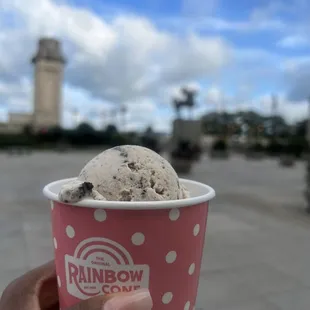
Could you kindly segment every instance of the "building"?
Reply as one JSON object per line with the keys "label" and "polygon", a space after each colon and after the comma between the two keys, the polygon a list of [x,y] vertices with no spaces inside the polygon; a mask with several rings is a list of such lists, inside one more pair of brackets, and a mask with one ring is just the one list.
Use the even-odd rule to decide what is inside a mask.
{"label": "building", "polygon": [[39,40],[39,46],[36,55],[31,59],[35,67],[34,80],[34,103],[33,124],[34,128],[48,127],[60,125],[61,115],[62,90],[63,72],[65,60],[61,50],[61,46],[60,42],[54,39],[49,39],[45,38]]}
{"label": "building", "polygon": [[181,119],[177,118],[179,119],[174,120],[173,124],[172,141],[173,148],[177,147],[178,143],[181,141],[186,141],[192,144],[193,145],[201,145],[202,135],[202,125],[201,120],[185,120]]}
{"label": "building", "polygon": [[0,133],[18,133],[22,132],[25,126],[32,123],[33,116],[32,114],[18,113],[11,113],[10,112],[8,121],[0,123]]}
{"label": "building", "polygon": [[13,133],[21,132],[26,125],[31,125],[35,130],[60,125],[61,121],[63,70],[64,72],[65,59],[62,53],[61,44],[59,41],[51,38],[43,38],[39,40],[37,52],[31,61],[34,66],[34,93],[33,112],[32,114],[10,113],[8,122],[4,123],[0,123],[0,132]]}

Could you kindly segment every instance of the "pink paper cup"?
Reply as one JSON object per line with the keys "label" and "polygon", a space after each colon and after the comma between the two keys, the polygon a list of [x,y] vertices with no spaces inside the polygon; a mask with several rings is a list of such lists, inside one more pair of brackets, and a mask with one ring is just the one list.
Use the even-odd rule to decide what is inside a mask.
{"label": "pink paper cup", "polygon": [[210,187],[204,184],[184,179],[179,180],[190,190],[191,198],[181,200],[146,202],[128,202],[96,201],[87,199],[75,204],[63,204],[58,199],[58,193],[62,185],[73,179],[64,179],[49,184],[42,190],[51,203],[52,221],[56,268],[59,288],[60,306],[63,310],[83,300],[102,294],[126,292],[142,288],[149,288],[152,296],[155,310],[192,310],[195,306],[205,235],[209,202],[215,195],[215,191]]}

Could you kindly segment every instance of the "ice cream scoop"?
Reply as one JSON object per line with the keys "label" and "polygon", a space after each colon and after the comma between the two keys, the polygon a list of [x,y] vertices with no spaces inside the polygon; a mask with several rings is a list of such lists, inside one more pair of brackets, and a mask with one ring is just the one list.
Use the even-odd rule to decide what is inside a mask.
{"label": "ice cream scoop", "polygon": [[168,161],[153,151],[144,147],[132,145],[122,145],[104,151],[89,161],[80,173],[77,179],[63,186],[60,191],[59,195],[59,199],[66,203],[72,203],[77,202],[87,197],[91,197],[97,200],[122,201],[149,201],[172,200],[183,199],[189,197],[188,191],[181,185],[177,174]]}

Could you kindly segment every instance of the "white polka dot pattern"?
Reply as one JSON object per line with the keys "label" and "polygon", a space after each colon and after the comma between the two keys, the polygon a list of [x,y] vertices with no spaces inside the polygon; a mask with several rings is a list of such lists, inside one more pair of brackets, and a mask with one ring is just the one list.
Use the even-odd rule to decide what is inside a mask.
{"label": "white polka dot pattern", "polygon": [[54,247],[56,250],[58,246],[56,238],[54,236],[53,241],[54,243]]}
{"label": "white polka dot pattern", "polygon": [[176,209],[171,209],[169,213],[169,217],[171,221],[175,221],[178,220],[179,216],[180,218],[180,213],[179,209],[175,208]]}
{"label": "white polka dot pattern", "polygon": [[57,279],[58,287],[61,287],[61,280],[59,276],[57,276]]}
{"label": "white polka dot pattern", "polygon": [[199,234],[200,229],[200,225],[198,224],[197,223],[194,227],[193,231],[193,235],[196,236]]}
{"label": "white polka dot pattern", "polygon": [[190,308],[190,301],[187,301],[184,307],[184,310],[189,310]]}
{"label": "white polka dot pattern", "polygon": [[166,262],[170,264],[174,262],[175,262],[175,261],[177,257],[177,253],[175,251],[171,251],[167,253],[166,258]]}
{"label": "white polka dot pattern", "polygon": [[69,238],[74,238],[75,236],[75,231],[73,227],[69,225],[66,227],[66,233]]}
{"label": "white polka dot pattern", "polygon": [[173,294],[171,292],[167,292],[163,295],[162,299],[162,303],[164,304],[168,304],[172,301],[173,297]]}
{"label": "white polka dot pattern", "polygon": [[143,244],[145,240],[145,237],[143,233],[139,232],[138,232],[134,234],[133,234],[131,238],[133,244],[138,246]]}
{"label": "white polka dot pattern", "polygon": [[94,215],[94,219],[99,222],[102,222],[106,220],[107,216],[106,211],[102,209],[97,209],[96,211],[95,209]]}
{"label": "white polka dot pattern", "polygon": [[195,270],[195,263],[192,263],[189,268],[188,271],[189,275],[193,275],[193,274]]}

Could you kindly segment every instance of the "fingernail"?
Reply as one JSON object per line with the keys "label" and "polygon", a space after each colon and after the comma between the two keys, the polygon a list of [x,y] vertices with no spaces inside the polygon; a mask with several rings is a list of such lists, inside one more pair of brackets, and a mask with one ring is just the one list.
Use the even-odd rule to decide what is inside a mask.
{"label": "fingernail", "polygon": [[107,301],[103,307],[103,310],[151,310],[153,305],[149,290],[147,289],[141,289],[129,293],[127,294],[116,296]]}

